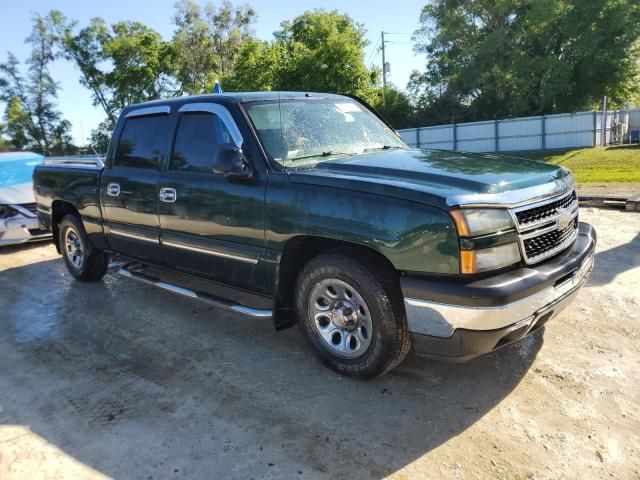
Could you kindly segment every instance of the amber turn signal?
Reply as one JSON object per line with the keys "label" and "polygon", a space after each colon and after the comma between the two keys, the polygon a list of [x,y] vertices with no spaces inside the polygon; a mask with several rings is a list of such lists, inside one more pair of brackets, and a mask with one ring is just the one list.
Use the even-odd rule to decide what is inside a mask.
{"label": "amber turn signal", "polygon": [[460,263],[461,273],[465,274],[469,274],[476,273],[476,252],[471,250],[460,250]]}
{"label": "amber turn signal", "polygon": [[469,236],[470,233],[467,221],[465,217],[460,210],[452,210],[450,213],[453,219],[457,229],[459,236]]}

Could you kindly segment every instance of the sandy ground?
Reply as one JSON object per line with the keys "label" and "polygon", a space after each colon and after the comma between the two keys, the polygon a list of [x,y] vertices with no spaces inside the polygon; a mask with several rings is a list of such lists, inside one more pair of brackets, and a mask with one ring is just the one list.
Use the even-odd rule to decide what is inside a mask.
{"label": "sandy ground", "polygon": [[573,304],[541,331],[521,342],[466,364],[452,365],[418,359],[411,355],[399,368],[382,378],[367,382],[347,380],[323,368],[308,351],[295,328],[277,334],[269,323],[226,313],[112,274],[96,285],[73,282],[51,245],[4,249],[0,257],[0,478],[94,478],[102,476],[126,479],[203,478],[518,478],[632,479],[640,475],[640,213],[583,209],[582,219],[595,225],[600,235],[594,275]]}

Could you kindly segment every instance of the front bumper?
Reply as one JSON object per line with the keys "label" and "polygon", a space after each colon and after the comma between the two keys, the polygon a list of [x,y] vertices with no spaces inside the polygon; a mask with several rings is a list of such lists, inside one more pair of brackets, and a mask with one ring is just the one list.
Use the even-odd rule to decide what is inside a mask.
{"label": "front bumper", "polygon": [[51,233],[41,228],[37,217],[30,218],[23,215],[17,215],[7,219],[0,219],[0,246],[14,245],[32,241],[51,239]]}
{"label": "front bumper", "polygon": [[540,264],[526,267],[477,280],[441,280],[408,276],[402,277],[401,281],[408,323],[415,350],[420,355],[440,358],[452,361],[464,361],[489,352],[520,339],[539,328],[565,308],[575,297],[591,275],[595,247],[597,239],[595,230],[588,224],[580,223],[577,240],[571,247],[553,258]]}

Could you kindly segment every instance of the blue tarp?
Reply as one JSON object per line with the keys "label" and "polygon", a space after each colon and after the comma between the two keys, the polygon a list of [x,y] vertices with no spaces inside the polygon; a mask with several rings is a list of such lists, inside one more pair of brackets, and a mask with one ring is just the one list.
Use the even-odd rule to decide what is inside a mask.
{"label": "blue tarp", "polygon": [[0,188],[24,183],[28,183],[32,181],[32,176],[35,166],[43,162],[44,156],[30,152],[11,152],[9,153],[0,153]]}

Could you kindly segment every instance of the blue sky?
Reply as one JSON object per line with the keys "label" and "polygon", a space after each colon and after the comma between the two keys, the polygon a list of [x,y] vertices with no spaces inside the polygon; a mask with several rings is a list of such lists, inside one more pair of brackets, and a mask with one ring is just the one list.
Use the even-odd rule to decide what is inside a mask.
{"label": "blue sky", "polygon": [[[386,37],[394,43],[387,44],[387,61],[391,63],[391,81],[401,88],[405,87],[411,70],[424,68],[424,58],[414,55],[409,35],[416,29],[420,10],[427,0],[406,0],[396,3],[380,0],[322,1],[292,0],[285,2],[261,0],[248,1],[258,12],[256,31],[258,38],[265,40],[272,38],[272,33],[277,30],[281,21],[291,19],[304,11],[317,8],[334,9],[347,13],[356,21],[363,24],[367,30],[370,43],[365,53],[365,60],[381,65],[381,57],[374,49],[379,45],[380,30],[401,33]],[[110,23],[122,20],[139,20],[158,31],[166,39],[170,38],[174,29],[171,23],[175,0],[111,0],[107,1],[75,0],[42,1],[32,0],[3,0],[0,9],[0,61],[6,60],[7,51],[13,52],[22,62],[29,55],[29,46],[23,42],[31,30],[30,18],[34,12],[45,13],[52,9],[58,9],[71,18],[77,19],[82,25],[87,24],[90,18],[100,16]],[[102,110],[92,107],[88,91],[78,83],[79,73],[69,62],[59,60],[52,65],[51,72],[54,78],[60,85],[59,106],[65,118],[72,122],[74,141],[82,145],[89,133],[103,118]],[[203,5],[206,0],[198,1]]]}

